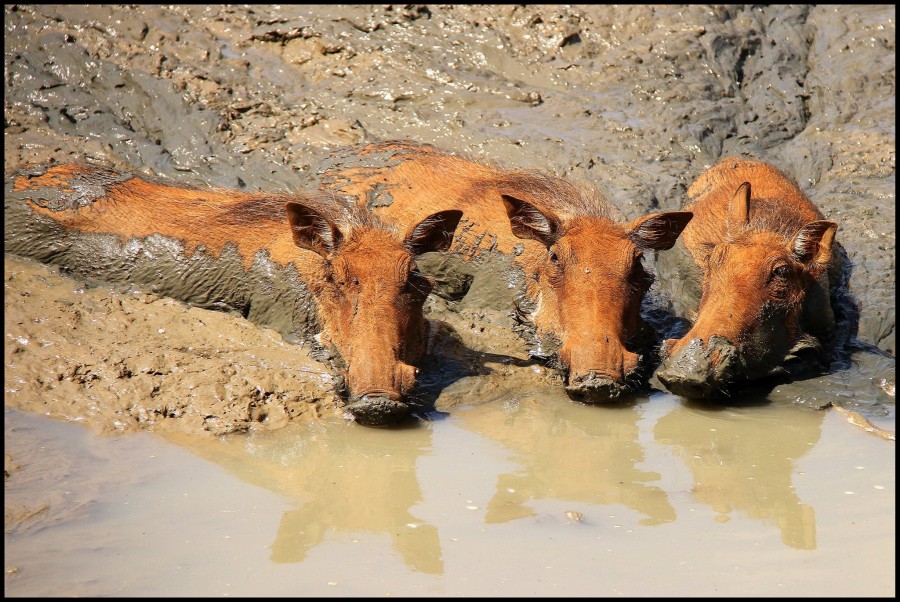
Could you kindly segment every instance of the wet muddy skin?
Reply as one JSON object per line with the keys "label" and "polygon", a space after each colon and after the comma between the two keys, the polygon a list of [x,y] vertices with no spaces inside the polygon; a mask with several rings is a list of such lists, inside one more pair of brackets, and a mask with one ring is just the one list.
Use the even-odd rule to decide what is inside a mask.
{"label": "wet muddy skin", "polygon": [[[62,249],[52,223],[29,221],[5,194],[4,347],[7,595],[373,595],[560,595],[893,595],[893,445],[895,417],[895,6],[546,5],[144,6],[5,5],[4,164],[5,179],[28,166],[78,161],[193,186],[290,193],[318,185],[338,149],[364,142],[410,139],[501,166],[541,170],[597,186],[627,220],[650,212],[682,210],[690,182],[725,155],[767,160],[790,176],[837,228],[846,270],[836,321],[837,353],[825,373],[797,373],[791,357],[778,377],[739,384],[722,399],[696,402],[665,395],[654,353],[644,353],[640,393],[597,406],[568,399],[552,341],[536,340],[520,306],[522,278],[499,253],[466,264],[437,253],[418,260],[436,284],[423,309],[433,327],[406,416],[390,429],[364,428],[352,420],[336,358],[307,336],[316,319],[305,290],[263,261],[246,273],[229,250],[215,263],[196,257],[208,280],[178,280],[173,242],[152,237],[130,248],[153,262],[131,263],[103,238]],[[687,334],[700,297],[699,273],[681,242],[644,260],[655,279],[640,312],[658,341]],[[232,292],[265,280],[272,285],[262,296],[175,300],[213,281]],[[21,233],[51,234],[41,254],[8,242]],[[391,203],[391,191],[375,187],[366,202],[375,212]],[[103,264],[123,278],[97,280],[97,248],[110,250]],[[97,437],[64,421],[127,437]],[[185,517],[185,530],[172,530],[171,516]],[[352,534],[353,542],[340,546],[333,533]],[[369,406],[391,418],[396,406]],[[178,446],[163,449],[149,431]],[[135,269],[147,280],[131,285]]]}

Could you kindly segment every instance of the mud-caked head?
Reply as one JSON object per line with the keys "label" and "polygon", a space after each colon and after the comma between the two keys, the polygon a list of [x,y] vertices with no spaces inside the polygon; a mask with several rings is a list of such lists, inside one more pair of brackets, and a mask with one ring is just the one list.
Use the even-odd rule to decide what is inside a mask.
{"label": "mud-caked head", "polygon": [[337,220],[313,205],[291,202],[286,207],[294,242],[299,247],[316,252],[323,258],[321,276],[312,283],[311,289],[318,303],[324,337],[338,354],[347,386],[348,408],[358,422],[370,426],[385,426],[396,422],[408,414],[407,395],[414,388],[418,370],[414,365],[427,349],[428,324],[423,315],[423,304],[432,287],[430,280],[418,271],[415,259],[421,253],[445,250],[449,247],[462,214],[454,210],[434,213],[400,236],[363,209]]}
{"label": "mud-caked head", "polygon": [[668,212],[645,215],[623,225],[600,213],[583,212],[564,217],[546,207],[508,195],[502,195],[514,236],[540,242],[544,248],[525,262],[527,286],[534,310],[531,316],[538,332],[560,341],[556,354],[566,376],[566,391],[572,398],[588,403],[601,403],[619,400],[623,395],[633,392],[640,383],[641,345],[644,341],[640,311],[642,299],[652,283],[652,277],[642,265],[643,253],[649,250],[670,249],[692,216],[691,212]]}
{"label": "mud-caked head", "polygon": [[817,220],[789,228],[793,235],[783,235],[786,226],[760,220],[750,220],[750,183],[743,183],[728,204],[726,235],[721,243],[695,250],[694,254],[703,272],[702,293],[696,319],[690,331],[681,339],[669,339],[663,342],[661,352],[664,359],[656,377],[673,393],[693,399],[710,399],[732,395],[737,384],[765,376],[780,366],[786,355],[803,337],[800,317],[807,294],[826,270],[832,255],[832,245],[837,226],[833,221]]}

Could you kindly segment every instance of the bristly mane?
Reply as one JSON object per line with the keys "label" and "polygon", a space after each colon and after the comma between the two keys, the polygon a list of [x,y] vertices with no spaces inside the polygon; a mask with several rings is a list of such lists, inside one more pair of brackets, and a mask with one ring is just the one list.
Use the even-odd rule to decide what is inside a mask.
{"label": "bristly mane", "polygon": [[[561,214],[575,216],[582,215],[614,219],[615,209],[610,206],[602,194],[592,185],[575,183],[542,170],[509,168],[498,162],[474,157],[465,153],[451,152],[432,145],[408,140],[393,140],[348,147],[334,152],[331,156],[332,161],[342,162],[353,167],[368,168],[395,160],[416,159],[429,163],[434,170],[450,171],[458,168],[440,159],[455,158],[482,168],[475,177],[474,193],[481,195],[488,189],[497,190],[502,194],[522,195],[545,208]],[[358,154],[361,148],[367,149],[364,155]]]}
{"label": "bristly mane", "polygon": [[396,228],[385,223],[378,217],[364,207],[358,206],[352,197],[335,194],[329,191],[317,190],[291,194],[269,194],[261,193],[253,196],[228,209],[222,217],[228,223],[238,225],[259,223],[266,221],[287,223],[285,208],[287,202],[296,202],[308,206],[335,223],[350,230],[361,228],[381,229],[396,234]]}
{"label": "bristly mane", "polygon": [[[773,232],[778,234],[790,241],[809,221],[809,217],[801,212],[799,208],[785,204],[780,198],[751,198],[750,203],[750,211],[748,228]],[[817,210],[819,214],[818,219],[825,219]]]}
{"label": "bristly mane", "polygon": [[491,188],[512,196],[526,196],[525,200],[532,201],[541,207],[558,214],[572,217],[579,216],[599,217],[613,219],[611,207],[601,193],[591,185],[576,183],[540,170],[501,170],[498,175],[475,183],[477,188]]}

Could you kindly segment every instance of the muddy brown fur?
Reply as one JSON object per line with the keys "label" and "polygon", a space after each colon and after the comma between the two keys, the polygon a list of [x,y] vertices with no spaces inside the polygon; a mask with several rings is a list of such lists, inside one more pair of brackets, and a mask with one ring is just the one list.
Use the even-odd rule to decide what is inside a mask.
{"label": "muddy brown fur", "polygon": [[[351,412],[359,422],[372,425],[392,424],[407,414],[406,396],[415,386],[417,369],[413,366],[425,353],[429,327],[421,309],[432,283],[416,269],[415,256],[447,248],[461,216],[458,210],[434,211],[403,230],[388,226],[366,209],[327,191],[298,194],[247,193],[224,189],[204,189],[182,186],[87,165],[65,164],[24,170],[14,178],[5,203],[18,203],[31,210],[30,220],[50,219],[59,238],[71,238],[112,235],[124,250],[129,243],[159,237],[179,242],[185,263],[177,266],[176,272],[189,271],[198,254],[213,262],[236,252],[242,269],[248,274],[264,257],[273,270],[289,268],[315,299],[321,344],[335,349],[347,384]],[[7,250],[39,256],[47,241],[30,229],[7,229]],[[89,255],[77,271],[103,279],[103,262]],[[186,277],[184,273],[159,274],[159,279]]]}
{"label": "muddy brown fur", "polygon": [[395,224],[413,224],[430,212],[453,208],[462,210],[464,215],[450,251],[470,261],[494,251],[510,256],[525,278],[523,306],[540,339],[559,342],[555,356],[567,374],[567,390],[573,397],[590,402],[615,400],[641,383],[638,339],[647,331],[639,313],[642,300],[653,279],[641,264],[643,252],[670,249],[692,215],[689,211],[654,213],[624,223],[613,218],[615,211],[595,189],[541,171],[508,169],[459,156],[429,145],[403,141],[389,141],[341,149],[327,160],[318,174],[320,188],[356,198],[358,203],[371,206],[374,198],[380,199],[375,210],[381,218]]}
{"label": "muddy brown fur", "polygon": [[811,356],[817,366],[826,366],[833,341],[835,317],[830,298],[831,283],[840,278],[840,259],[834,239],[838,224],[825,218],[792,180],[768,163],[728,157],[699,176],[687,191],[691,202],[684,208],[695,214],[683,234],[684,245],[702,273],[702,294],[696,319],[686,336],[663,342],[664,362],[657,376],[672,391],[691,398],[711,398],[733,395],[738,384],[778,373],[788,357]]}

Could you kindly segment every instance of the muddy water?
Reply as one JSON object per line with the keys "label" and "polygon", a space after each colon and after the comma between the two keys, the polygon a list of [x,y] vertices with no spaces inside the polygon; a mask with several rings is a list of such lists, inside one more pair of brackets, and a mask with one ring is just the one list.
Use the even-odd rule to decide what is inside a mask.
{"label": "muddy water", "polygon": [[[658,391],[623,407],[589,408],[560,397],[559,375],[531,361],[498,298],[505,282],[480,282],[458,303],[432,297],[425,309],[439,327],[420,392],[438,410],[393,430],[369,430],[345,421],[330,369],[312,358],[309,350],[233,315],[194,308],[149,293],[66,278],[65,273],[5,254],[4,329],[6,595],[477,595],[895,595],[894,449],[895,311],[895,6],[312,6],[308,7],[5,6],[5,175],[33,162],[84,160],[188,183],[276,191],[300,190],[332,149],[352,142],[408,138],[512,166],[541,168],[596,184],[628,219],[651,210],[681,208],[689,181],[725,154],[771,160],[795,179],[828,218],[840,222],[838,238],[851,264],[848,359],[821,378],[781,385],[732,407],[691,406]],[[680,316],[689,314],[692,298],[677,251],[659,253],[654,294]]]}
{"label": "muddy water", "polygon": [[892,596],[895,592],[895,444],[859,430],[836,411],[815,412],[786,403],[711,412],[688,407],[662,392],[632,407],[596,410],[554,395],[524,396],[501,405],[461,408],[447,418],[386,434],[350,423],[328,421],[302,426],[295,424],[273,433],[221,438],[173,435],[158,439],[146,433],[99,439],[81,427],[7,409],[7,450],[30,457],[6,484],[7,517],[12,507],[35,515],[7,531],[5,592],[7,596],[298,595],[310,596],[579,595]]}

